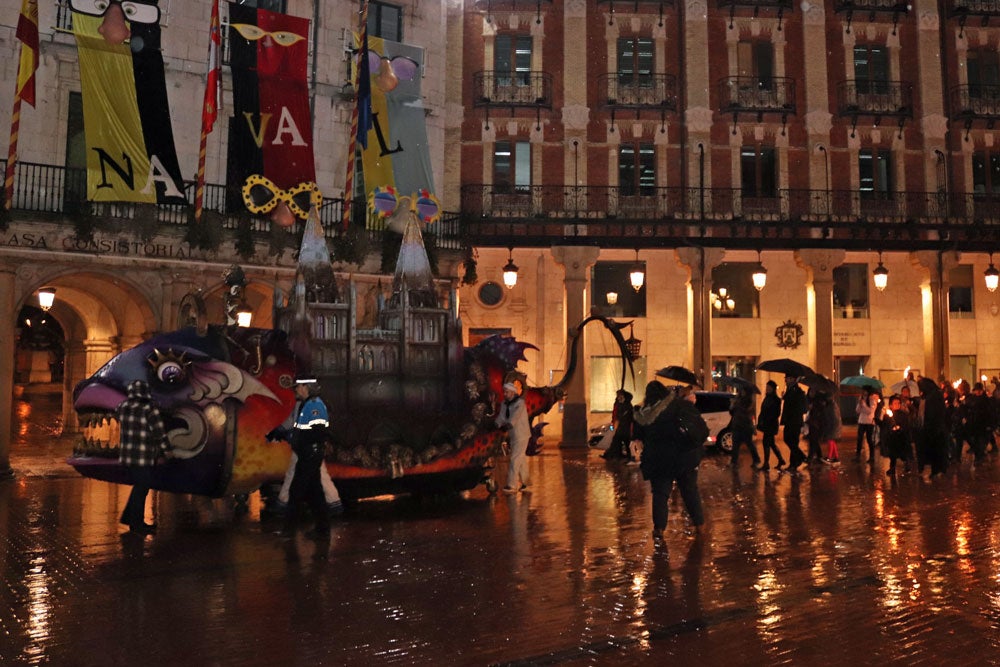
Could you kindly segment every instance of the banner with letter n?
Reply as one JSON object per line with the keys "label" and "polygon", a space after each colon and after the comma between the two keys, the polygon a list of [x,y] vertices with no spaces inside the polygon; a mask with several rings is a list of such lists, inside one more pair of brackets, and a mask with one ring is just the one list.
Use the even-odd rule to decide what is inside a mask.
{"label": "banner with letter n", "polygon": [[158,22],[144,23],[131,20],[129,43],[115,43],[102,35],[100,29],[106,17],[78,13],[74,2],[73,31],[77,41],[84,113],[84,129],[87,152],[87,199],[99,202],[186,203],[174,144],[160,43],[160,28]]}
{"label": "banner with letter n", "polygon": [[[307,76],[309,20],[246,6],[229,3],[229,25],[230,63],[233,79],[234,116],[230,119],[227,170],[227,207],[230,212],[242,210],[245,206],[255,213],[269,211],[277,199],[292,201],[298,192],[316,195],[312,127]],[[308,194],[306,203],[291,207],[297,217],[304,220],[309,210]]]}

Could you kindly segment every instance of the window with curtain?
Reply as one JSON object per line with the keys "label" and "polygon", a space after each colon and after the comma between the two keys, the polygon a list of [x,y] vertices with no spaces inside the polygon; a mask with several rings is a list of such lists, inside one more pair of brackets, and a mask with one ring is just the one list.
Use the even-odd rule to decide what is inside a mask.
{"label": "window with curtain", "polygon": [[888,92],[889,72],[889,51],[885,46],[868,44],[854,46],[854,68],[855,80],[858,94],[862,95],[871,94],[884,94]]}
{"label": "window with curtain", "polygon": [[369,36],[382,38],[397,42],[403,42],[403,11],[402,7],[377,0],[368,0],[367,28]]}
{"label": "window with curtain", "polygon": [[859,153],[859,187],[862,199],[873,198],[890,193],[893,189],[892,182],[892,173],[891,152],[887,149],[862,149]]}
{"label": "window with curtain", "polygon": [[493,167],[493,183],[496,191],[501,193],[505,192],[510,193],[516,192],[527,193],[531,184],[531,149],[530,142],[522,141],[499,141],[494,144]]}
{"label": "window with curtain", "polygon": [[498,85],[512,85],[525,86],[530,84],[530,79],[532,48],[532,38],[530,34],[501,34],[496,36],[494,43],[494,71]]}
{"label": "window with curtain", "polygon": [[623,37],[618,39],[617,46],[617,72],[619,84],[625,86],[651,86],[654,63],[654,47],[652,39],[647,37]]}
{"label": "window with curtain", "polygon": [[972,156],[973,191],[976,194],[1000,194],[1000,154],[989,151],[975,151]]}

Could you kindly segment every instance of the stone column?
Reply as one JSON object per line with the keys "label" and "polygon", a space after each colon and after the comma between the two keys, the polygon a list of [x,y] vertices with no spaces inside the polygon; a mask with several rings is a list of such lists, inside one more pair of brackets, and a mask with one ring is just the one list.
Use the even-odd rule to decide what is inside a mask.
{"label": "stone column", "polygon": [[13,471],[10,465],[11,433],[10,422],[13,410],[13,388],[15,357],[15,321],[17,301],[15,294],[15,272],[8,268],[0,268],[0,313],[7,313],[8,317],[0,325],[0,409],[6,418],[0,421],[4,426],[0,431],[0,480],[13,478]]}
{"label": "stone column", "polygon": [[812,333],[810,344],[812,367],[819,373],[833,379],[834,364],[833,351],[833,270],[844,262],[846,253],[842,250],[804,249],[795,252],[797,264],[806,270],[814,293],[814,302],[813,311],[810,315],[809,329]]}
{"label": "stone column", "polygon": [[927,270],[929,277],[930,302],[929,309],[925,306],[924,318],[931,323],[931,344],[924,343],[925,358],[923,375],[935,379],[939,376],[950,378],[950,343],[949,336],[950,322],[948,296],[950,285],[950,271],[959,264],[960,254],[955,251],[918,251],[910,254],[913,264]]}
{"label": "stone column", "polygon": [[88,377],[86,365],[87,361],[86,347],[82,341],[73,339],[65,341],[64,362],[63,397],[63,421],[65,433],[76,433],[80,431],[79,421],[72,405],[72,396],[75,386],[81,381]]}
{"label": "stone column", "polygon": [[710,295],[713,289],[712,270],[722,262],[725,251],[717,248],[683,247],[675,251],[679,263],[689,269],[689,282],[692,295],[692,309],[691,357],[689,361],[691,368],[699,377],[703,387],[710,388],[710,376],[712,365],[712,348],[711,341],[712,309],[710,301]]}
{"label": "stone column", "polygon": [[[568,342],[571,328],[576,327],[585,317],[588,311],[586,300],[589,271],[596,261],[600,252],[599,248],[588,246],[557,246],[550,249],[557,263],[563,266],[566,304],[565,312],[567,328],[565,332],[567,343],[567,355],[573,354]],[[578,359],[577,371],[568,383],[563,412],[562,447],[586,446],[588,435],[588,409],[586,397],[586,383],[587,367],[586,360]],[[583,354],[586,348],[585,337],[577,347],[577,354]],[[567,369],[571,360],[568,356],[566,363]]]}

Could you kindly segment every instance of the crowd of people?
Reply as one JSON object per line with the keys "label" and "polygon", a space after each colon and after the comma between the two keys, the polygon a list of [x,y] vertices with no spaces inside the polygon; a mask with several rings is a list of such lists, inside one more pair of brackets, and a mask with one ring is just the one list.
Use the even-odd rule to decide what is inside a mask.
{"label": "crowd of people", "polygon": [[[975,464],[982,462],[988,450],[996,450],[1000,419],[1000,381],[992,383],[993,392],[988,394],[982,381],[970,386],[965,380],[951,384],[924,378],[904,383],[899,392],[884,399],[876,384],[863,387],[855,405],[858,428],[854,461],[874,466],[878,456],[888,459],[887,476],[914,471],[936,477],[961,460],[967,447]],[[642,474],[651,486],[654,539],[660,540],[667,521],[667,500],[676,483],[695,532],[705,521],[696,479],[709,429],[695,406],[695,389],[687,386],[668,388],[656,380],[647,385],[642,405],[633,407],[630,392],[618,391],[613,413],[613,436],[603,456],[607,459],[638,459]],[[775,381],[768,381],[756,418],[753,410],[755,387],[740,385],[730,404],[732,443],[729,462],[736,466],[743,446],[749,449],[755,470],[769,470],[773,454],[777,469],[796,475],[805,464],[841,464],[837,443],[843,430],[836,385],[828,381],[812,383],[804,391],[797,376],[786,376],[785,392],[779,397]],[[754,428],[762,434],[763,462],[754,442]],[[780,429],[788,452],[787,460],[775,442]]]}

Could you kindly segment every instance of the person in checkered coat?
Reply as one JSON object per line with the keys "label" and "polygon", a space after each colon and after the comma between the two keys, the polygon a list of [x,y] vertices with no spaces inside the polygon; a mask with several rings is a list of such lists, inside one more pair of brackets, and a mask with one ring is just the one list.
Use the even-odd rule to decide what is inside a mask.
{"label": "person in checkered coat", "polygon": [[121,523],[129,527],[131,533],[142,535],[155,533],[156,524],[147,524],[144,520],[146,498],[152,483],[153,467],[167,455],[168,448],[163,420],[160,411],[154,403],[148,383],[142,380],[134,380],[127,386],[127,399],[119,405],[116,412],[120,425],[120,439],[119,462],[127,468],[133,486],[120,519]]}

